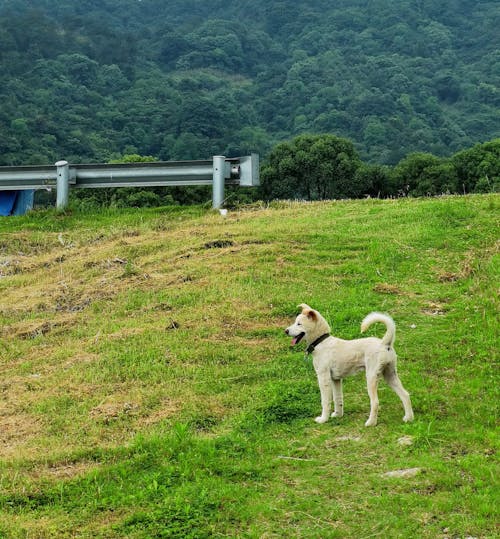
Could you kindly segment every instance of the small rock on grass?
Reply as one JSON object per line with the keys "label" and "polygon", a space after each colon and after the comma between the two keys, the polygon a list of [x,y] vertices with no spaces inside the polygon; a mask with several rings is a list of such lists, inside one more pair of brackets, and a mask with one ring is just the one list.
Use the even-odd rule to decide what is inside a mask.
{"label": "small rock on grass", "polygon": [[410,478],[415,476],[422,472],[422,468],[412,468],[390,471],[382,474],[382,477],[393,478]]}
{"label": "small rock on grass", "polygon": [[409,446],[413,445],[414,441],[414,440],[413,436],[407,435],[405,436],[403,436],[398,439],[398,444],[401,446]]}

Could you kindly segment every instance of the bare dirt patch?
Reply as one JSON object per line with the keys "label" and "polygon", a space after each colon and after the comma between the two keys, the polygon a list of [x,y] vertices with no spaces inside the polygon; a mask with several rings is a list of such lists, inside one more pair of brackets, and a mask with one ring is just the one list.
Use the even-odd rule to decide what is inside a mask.
{"label": "bare dirt patch", "polygon": [[225,248],[230,247],[235,245],[233,241],[228,239],[219,239],[217,240],[206,242],[203,246],[204,249],[210,249]]}

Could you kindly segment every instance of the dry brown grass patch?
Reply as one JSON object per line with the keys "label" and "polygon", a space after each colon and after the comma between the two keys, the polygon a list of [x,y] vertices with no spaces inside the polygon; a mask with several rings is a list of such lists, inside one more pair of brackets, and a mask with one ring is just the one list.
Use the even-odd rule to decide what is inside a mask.
{"label": "dry brown grass patch", "polygon": [[461,278],[460,273],[454,273],[452,272],[439,270],[438,273],[438,278],[439,282],[453,282],[457,281]]}
{"label": "dry brown grass patch", "polygon": [[156,410],[153,411],[139,419],[138,426],[143,425],[147,426],[154,425],[162,421],[170,419],[176,416],[180,411],[182,407],[181,403],[177,401],[170,399],[164,399]]}
{"label": "dry brown grass patch", "polygon": [[445,314],[447,310],[447,306],[445,304],[437,302],[429,301],[428,301],[425,306],[426,307],[422,308],[422,313],[431,316],[436,316],[443,315]]}
{"label": "dry brown grass patch", "polygon": [[441,269],[437,269],[436,272],[439,282],[454,282],[472,277],[478,272],[478,262],[488,259],[499,252],[500,248],[500,241],[496,241],[492,246],[481,251],[471,250],[467,251],[463,260],[459,263],[456,271],[450,271]]}
{"label": "dry brown grass patch", "polygon": [[397,286],[386,283],[377,283],[373,288],[374,291],[379,293],[386,294],[399,295],[402,293],[401,291]]}
{"label": "dry brown grass patch", "polygon": [[109,397],[91,410],[89,414],[91,418],[104,422],[106,424],[125,416],[133,416],[137,414],[140,406],[137,402],[125,401],[121,400],[117,402],[114,397]]}
{"label": "dry brown grass patch", "polygon": [[2,335],[4,338],[19,339],[31,339],[48,334],[50,332],[64,332],[76,323],[75,314],[65,314],[60,316],[54,317],[49,320],[27,320],[2,327]]}
{"label": "dry brown grass patch", "polygon": [[43,425],[40,419],[28,414],[20,413],[0,415],[0,430],[1,434],[0,441],[0,456],[3,458],[19,457],[22,452],[21,448],[25,446],[31,441],[42,433],[43,429]]}
{"label": "dry brown grass patch", "polygon": [[70,462],[64,461],[66,462],[55,463],[42,467],[38,468],[31,473],[30,477],[34,479],[70,479],[84,475],[90,471],[98,468],[98,465],[93,461],[86,461]]}

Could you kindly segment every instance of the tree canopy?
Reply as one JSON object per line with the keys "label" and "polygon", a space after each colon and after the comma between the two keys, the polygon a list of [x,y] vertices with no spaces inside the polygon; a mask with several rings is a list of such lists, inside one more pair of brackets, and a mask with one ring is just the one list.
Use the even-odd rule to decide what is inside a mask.
{"label": "tree canopy", "polygon": [[52,163],[61,158],[74,162],[105,162],[124,154],[152,155],[160,159],[202,159],[218,154],[241,155],[253,150],[266,157],[274,145],[306,133],[326,133],[351,140],[361,159],[371,165],[395,165],[408,154],[417,152],[447,157],[500,136],[500,63],[497,4],[492,0],[417,0],[359,0],[253,1],[189,0],[177,1],[149,0],[5,0],[0,3],[0,164]]}
{"label": "tree canopy", "polygon": [[262,169],[262,192],[265,198],[301,198],[309,200],[328,199],[346,197],[357,197],[363,194],[363,189],[354,181],[356,170],[360,167],[361,162],[352,142],[332,135],[301,135],[289,142],[279,144],[274,148],[269,157],[268,164]]}

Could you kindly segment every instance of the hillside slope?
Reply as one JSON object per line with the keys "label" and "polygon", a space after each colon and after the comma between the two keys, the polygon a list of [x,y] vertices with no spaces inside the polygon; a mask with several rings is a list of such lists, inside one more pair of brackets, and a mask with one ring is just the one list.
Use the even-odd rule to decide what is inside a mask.
{"label": "hillside slope", "polygon": [[[227,218],[200,208],[77,214],[39,213],[0,221],[1,355],[0,414],[0,535],[11,538],[114,537],[356,537],[384,533],[387,537],[494,536],[495,423],[499,403],[497,371],[498,195],[430,199],[372,200],[301,204],[285,203],[230,212]],[[400,400],[381,383],[379,426],[365,429],[368,401],[362,375],[345,383],[346,417],[318,426],[313,420],[319,409],[319,395],[312,367],[282,332],[304,300],[322,312],[340,338],[358,338],[361,319],[372,310],[387,311],[396,319],[400,377],[412,395],[416,418],[413,424],[403,424]],[[388,471],[412,468],[421,472],[406,480],[382,477]],[[370,334],[380,335],[384,328],[374,327]]]}

